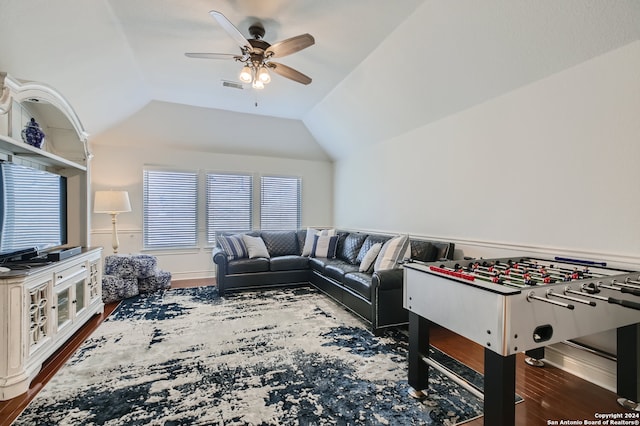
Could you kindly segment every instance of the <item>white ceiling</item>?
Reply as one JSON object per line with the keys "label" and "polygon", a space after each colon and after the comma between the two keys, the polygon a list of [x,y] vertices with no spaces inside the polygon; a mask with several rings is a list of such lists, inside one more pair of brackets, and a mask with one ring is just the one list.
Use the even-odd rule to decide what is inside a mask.
{"label": "white ceiling", "polygon": [[[192,1],[164,0],[56,0],[29,0],[15,1],[1,0],[0,12],[0,68],[17,78],[47,82],[65,94],[74,105],[85,105],[93,101],[90,111],[82,111],[81,115],[90,133],[101,132],[153,100],[273,116],[299,119],[324,97],[424,0],[405,0],[398,2],[379,0],[243,0],[196,0]],[[249,39],[248,27],[258,20],[266,28],[265,40],[271,43],[308,32],[315,37],[316,44],[278,61],[310,76],[314,81],[306,87],[277,75],[262,93],[249,88],[244,90],[222,87],[222,80],[236,81],[241,67],[236,61],[192,59],[184,56],[184,52],[240,53],[239,47],[207,12],[214,9],[220,11]]]}
{"label": "white ceiling", "polygon": [[[347,152],[345,143],[390,137],[451,114],[640,39],[640,0],[401,0],[191,0],[0,0],[0,69],[17,78],[45,82],[61,91],[74,105],[90,134],[97,135],[125,123],[128,130],[137,116],[147,126],[152,113],[161,109],[164,117],[171,114],[171,105],[198,108],[196,117],[208,108],[282,118],[275,127],[300,119],[330,157],[337,158]],[[222,80],[236,81],[241,66],[233,61],[193,59],[184,56],[185,52],[240,53],[237,45],[207,12],[218,9],[249,39],[248,26],[259,20],[266,29],[265,39],[271,43],[307,32],[315,36],[316,44],[279,61],[308,75],[314,80],[308,87],[276,75],[262,92],[222,87]],[[319,157],[317,143],[310,141],[306,155],[300,148],[300,157]],[[407,78],[408,71],[415,71],[416,79]],[[252,150],[250,144],[243,144],[243,152]]]}

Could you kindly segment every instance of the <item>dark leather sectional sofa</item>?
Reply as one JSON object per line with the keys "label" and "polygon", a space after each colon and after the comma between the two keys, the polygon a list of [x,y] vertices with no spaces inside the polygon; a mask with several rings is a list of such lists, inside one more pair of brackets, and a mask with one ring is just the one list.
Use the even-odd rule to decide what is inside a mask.
{"label": "dark leather sectional sofa", "polygon": [[[373,334],[379,334],[384,328],[408,323],[408,313],[403,307],[403,269],[382,270],[370,273],[358,271],[360,262],[370,247],[377,242],[383,243],[394,236],[359,232],[337,231],[338,239],[336,258],[326,258],[301,256],[307,232],[305,229],[296,231],[255,231],[246,234],[262,237],[271,258],[244,258],[229,260],[228,254],[219,245],[213,249],[213,259],[217,268],[217,283],[221,296],[230,291],[278,286],[311,284],[371,324]],[[427,262],[442,259],[453,259],[454,243],[411,238],[411,259]]]}

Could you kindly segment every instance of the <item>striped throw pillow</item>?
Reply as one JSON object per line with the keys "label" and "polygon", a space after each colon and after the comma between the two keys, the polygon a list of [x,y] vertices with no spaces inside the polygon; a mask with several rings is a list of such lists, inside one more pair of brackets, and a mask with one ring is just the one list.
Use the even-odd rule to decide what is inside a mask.
{"label": "striped throw pillow", "polygon": [[227,254],[228,260],[233,260],[248,257],[248,252],[245,244],[243,240],[240,235],[235,235],[227,236],[219,235],[218,238],[218,244],[225,252]]}
{"label": "striped throw pillow", "polygon": [[410,257],[410,241],[408,235],[404,235],[395,237],[385,242],[377,257],[374,267],[374,271],[386,270],[391,269],[395,269],[399,267],[399,263],[406,257]]}
{"label": "striped throw pillow", "polygon": [[314,242],[310,256],[313,257],[331,258],[335,258],[337,249],[338,236],[318,235],[314,235]]}
{"label": "striped throw pillow", "polygon": [[320,230],[313,228],[307,228],[307,231],[305,241],[301,255],[304,256],[310,256],[311,254],[314,242],[314,238],[316,235],[325,236],[332,236],[336,235],[335,229],[326,229]]}

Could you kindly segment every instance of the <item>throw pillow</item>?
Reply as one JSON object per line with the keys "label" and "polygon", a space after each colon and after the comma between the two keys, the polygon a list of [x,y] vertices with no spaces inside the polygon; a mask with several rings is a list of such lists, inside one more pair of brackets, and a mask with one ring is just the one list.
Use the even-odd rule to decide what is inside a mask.
{"label": "throw pillow", "polygon": [[369,272],[380,251],[382,247],[382,243],[375,243],[367,252],[359,266],[359,272]]}
{"label": "throw pillow", "polygon": [[356,260],[356,264],[361,263],[364,257],[368,251],[374,244],[379,243],[382,245],[387,241],[393,237],[382,235],[369,235],[365,240],[358,255]]}
{"label": "throw pillow", "polygon": [[218,243],[225,252],[227,254],[228,260],[232,260],[249,257],[248,256],[247,248],[242,238],[242,235],[233,235],[229,236],[220,235],[218,238]]}
{"label": "throw pillow", "polygon": [[330,229],[320,230],[312,228],[307,228],[307,231],[305,241],[301,255],[304,256],[310,256],[311,254],[314,243],[314,236],[319,235],[331,236],[335,235],[335,229]]}
{"label": "throw pillow", "polygon": [[376,260],[374,267],[374,271],[377,271],[398,268],[399,263],[406,257],[410,256],[410,241],[408,235],[394,237],[386,242],[385,242]]}
{"label": "throw pillow", "polygon": [[248,253],[248,257],[252,259],[261,257],[264,258],[271,258],[265,244],[261,237],[253,237],[245,234],[241,236],[247,248]]}
{"label": "throw pillow", "polygon": [[331,258],[335,258],[337,249],[338,236],[319,235],[314,235],[314,242],[310,256],[313,257]]}

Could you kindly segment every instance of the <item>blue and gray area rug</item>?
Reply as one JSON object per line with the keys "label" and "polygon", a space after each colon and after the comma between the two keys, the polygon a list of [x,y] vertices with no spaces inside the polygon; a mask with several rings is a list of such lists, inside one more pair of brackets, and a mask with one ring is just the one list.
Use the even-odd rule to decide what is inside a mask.
{"label": "blue and gray area rug", "polygon": [[[125,300],[46,386],[17,420],[15,425],[445,425],[464,422],[482,414],[482,402],[464,389],[431,368],[429,398],[419,402],[407,395],[407,343],[405,334],[397,331],[378,337],[372,336],[358,319],[325,296],[310,288],[285,289],[242,293],[221,298],[214,287],[169,290]],[[481,385],[482,376],[437,351],[432,355]]]}

